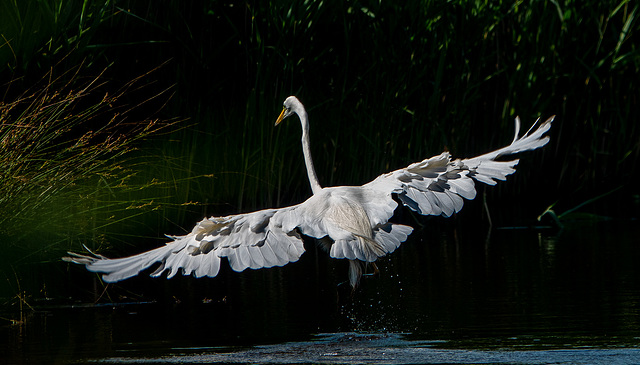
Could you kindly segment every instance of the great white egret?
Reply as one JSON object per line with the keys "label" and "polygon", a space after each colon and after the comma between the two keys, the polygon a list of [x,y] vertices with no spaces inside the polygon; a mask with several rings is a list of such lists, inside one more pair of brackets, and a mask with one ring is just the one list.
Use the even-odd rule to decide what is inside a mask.
{"label": "great white egret", "polygon": [[514,139],[508,146],[474,158],[452,160],[448,152],[412,164],[404,168],[387,173],[362,186],[342,186],[322,188],[313,166],[309,141],[309,122],[304,106],[296,97],[290,96],[284,102],[282,111],[275,124],[294,114],[298,114],[302,127],[302,149],[307,172],[313,195],[302,204],[276,209],[269,209],[248,213],[202,219],[188,235],[171,237],[172,241],[161,247],[129,257],[111,259],[95,254],[91,256],[72,253],[64,260],[85,265],[89,271],[103,273],[104,282],[115,282],[130,278],[159,262],[159,266],[150,276],[157,277],[167,270],[169,279],[181,271],[186,275],[215,277],[219,271],[222,258],[226,257],[232,269],[236,271],[281,266],[298,260],[304,252],[302,234],[325,242],[331,257],[350,260],[349,280],[352,287],[356,288],[366,264],[375,262],[378,258],[394,251],[414,229],[408,226],[388,222],[398,205],[393,196],[411,209],[421,214],[449,216],[463,208],[463,199],[472,200],[476,194],[474,180],[490,185],[514,172],[518,160],[496,161],[499,156],[513,154],[542,147],[550,140],[545,134],[550,128],[553,117],[519,137],[520,121],[516,117]]}

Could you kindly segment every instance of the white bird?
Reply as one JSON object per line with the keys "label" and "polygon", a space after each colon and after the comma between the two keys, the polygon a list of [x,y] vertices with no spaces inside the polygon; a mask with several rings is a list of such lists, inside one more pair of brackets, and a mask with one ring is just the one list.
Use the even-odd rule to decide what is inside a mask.
{"label": "white bird", "polygon": [[413,230],[410,226],[388,222],[397,207],[394,196],[406,206],[423,215],[440,215],[448,217],[462,209],[464,199],[471,200],[476,196],[474,180],[491,185],[513,173],[518,160],[496,161],[497,157],[540,148],[549,142],[549,136],[542,136],[549,130],[554,116],[532,131],[535,126],[519,138],[520,121],[516,117],[514,139],[508,146],[474,158],[452,160],[448,152],[412,164],[404,168],[378,176],[375,180],[361,186],[321,187],[314,169],[309,145],[309,122],[305,108],[295,96],[290,96],[284,102],[282,111],[275,124],[296,113],[302,125],[302,148],[307,172],[313,195],[301,204],[277,209],[270,209],[222,217],[205,218],[197,224],[189,234],[182,236],[170,236],[173,240],[164,246],[129,257],[110,259],[100,255],[89,256],[72,253],[63,260],[85,265],[89,271],[102,273],[105,282],[117,282],[137,275],[158,262],[159,266],[150,276],[157,277],[167,270],[169,279],[181,271],[185,275],[216,277],[219,272],[222,258],[226,257],[232,269],[239,272],[249,268],[255,269],[281,266],[298,260],[304,251],[302,235],[318,239],[324,242],[333,258],[350,260],[349,280],[352,287],[356,287],[362,275],[364,266],[397,249]]}

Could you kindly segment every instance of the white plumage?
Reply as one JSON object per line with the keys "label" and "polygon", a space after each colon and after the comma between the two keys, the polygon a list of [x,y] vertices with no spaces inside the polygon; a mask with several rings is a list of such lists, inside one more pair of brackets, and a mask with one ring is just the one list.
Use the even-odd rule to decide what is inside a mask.
{"label": "white plumage", "polygon": [[388,222],[397,207],[394,195],[406,206],[422,215],[442,215],[447,217],[461,210],[465,199],[470,200],[476,196],[474,180],[492,185],[515,171],[518,160],[496,161],[498,157],[539,148],[548,143],[549,137],[543,136],[550,128],[553,116],[534,130],[535,124],[523,137],[518,136],[521,122],[516,117],[515,124],[516,132],[511,145],[474,158],[452,160],[448,151],[383,175],[362,186],[321,187],[314,170],[309,147],[309,125],[306,111],[298,99],[292,95],[285,100],[283,110],[275,125],[294,113],[298,115],[302,125],[302,144],[306,167],[313,195],[303,203],[278,209],[269,209],[243,214],[202,219],[188,235],[171,237],[173,241],[162,247],[125,258],[111,259],[95,254],[91,256],[72,253],[64,260],[85,265],[89,271],[103,273],[103,279],[108,282],[115,282],[129,278],[156,264],[161,264],[151,275],[157,277],[167,270],[169,279],[181,271],[185,275],[216,277],[219,271],[222,258],[226,258],[234,271],[281,266],[298,260],[304,251],[301,234],[328,242],[330,257],[350,260],[349,280],[352,286],[356,286],[362,274],[364,263],[372,263],[380,257],[392,252],[412,233],[412,227]]}

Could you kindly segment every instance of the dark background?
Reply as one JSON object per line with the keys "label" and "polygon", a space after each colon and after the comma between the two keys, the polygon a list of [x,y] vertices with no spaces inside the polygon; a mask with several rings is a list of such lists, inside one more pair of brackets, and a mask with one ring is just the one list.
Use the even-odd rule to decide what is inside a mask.
{"label": "dark background", "polygon": [[[121,256],[159,245],[163,234],[183,234],[205,215],[218,215],[301,202],[310,194],[299,145],[299,127],[293,119],[275,129],[273,123],[286,96],[296,94],[309,109],[314,163],[323,186],[364,184],[379,174],[449,150],[456,157],[471,157],[508,144],[512,138],[514,117],[520,116],[525,130],[535,119],[556,116],[546,148],[523,156],[516,174],[494,188],[479,187],[479,196],[448,224],[463,226],[488,223],[482,200],[486,199],[494,226],[531,226],[549,206],[565,221],[637,218],[639,198],[637,184],[640,135],[638,128],[638,4],[623,1],[551,2],[447,2],[413,1],[401,4],[374,1],[329,2],[139,1],[38,1],[1,4],[3,44],[0,53],[4,105],[30,94],[53,78],[60,90],[75,89],[100,74],[105,82],[89,94],[89,104],[119,90],[136,78],[143,87],[127,89],[116,106],[129,109],[125,125],[153,118],[176,122],[135,142],[135,149],[108,163],[127,167],[127,175],[83,175],[59,190],[75,194],[33,208],[28,218],[22,218],[23,203],[7,206],[2,231],[4,289],[8,305],[17,306],[19,296],[54,297],[71,289],[53,279],[86,274],[58,261],[66,250],[82,251],[82,243],[108,256]],[[97,118],[90,118],[68,135],[70,142],[112,117],[108,107]],[[21,119],[16,111],[3,116],[3,126]],[[35,186],[32,195],[48,194],[43,186]]]}

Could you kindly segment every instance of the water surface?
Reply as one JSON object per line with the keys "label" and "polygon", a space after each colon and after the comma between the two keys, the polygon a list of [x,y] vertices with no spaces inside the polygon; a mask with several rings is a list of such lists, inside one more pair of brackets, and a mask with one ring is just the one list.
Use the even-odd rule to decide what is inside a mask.
{"label": "water surface", "polygon": [[[219,278],[208,279],[176,278],[169,281],[140,277],[108,288],[105,293],[98,283],[94,290],[92,273],[72,270],[74,298],[34,303],[21,324],[5,325],[0,330],[2,351],[8,363],[74,362],[187,363],[209,362],[268,363],[498,363],[521,364],[563,363],[640,363],[640,251],[638,226],[634,221],[579,224],[559,232],[522,229],[498,229],[488,234],[486,227],[463,230],[454,224],[436,230],[428,225],[415,233],[398,251],[379,262],[380,275],[368,277],[354,294],[345,283],[347,263],[331,259],[311,245],[300,261],[281,268],[234,273],[226,269]],[[16,313],[2,313],[5,319]]]}

